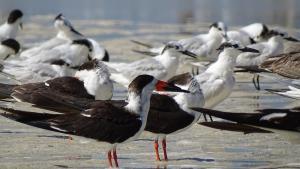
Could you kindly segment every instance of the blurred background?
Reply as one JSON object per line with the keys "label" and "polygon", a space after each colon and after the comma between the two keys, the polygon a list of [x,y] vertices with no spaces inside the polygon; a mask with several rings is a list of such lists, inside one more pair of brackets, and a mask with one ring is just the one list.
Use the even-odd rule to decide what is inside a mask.
{"label": "blurred background", "polygon": [[107,19],[131,21],[133,25],[145,22],[158,23],[180,24],[193,23],[201,23],[219,21],[223,21],[230,26],[236,26],[245,25],[254,22],[263,22],[267,24],[288,27],[294,27],[299,28],[300,26],[299,16],[300,12],[298,9],[300,5],[300,1],[294,0],[83,0],[24,0],[0,0],[0,15],[2,16],[7,15],[10,10],[14,8],[19,8],[23,10],[25,14],[25,19],[33,15],[43,15],[56,14],[62,12],[71,19]]}

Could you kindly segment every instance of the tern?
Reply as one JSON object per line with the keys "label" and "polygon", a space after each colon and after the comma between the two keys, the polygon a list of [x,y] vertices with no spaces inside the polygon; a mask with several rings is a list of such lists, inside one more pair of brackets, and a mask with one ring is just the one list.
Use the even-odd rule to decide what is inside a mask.
{"label": "tern", "polygon": [[[209,30],[207,34],[200,34],[196,36],[190,38],[178,40],[177,42],[182,45],[184,50],[187,50],[192,52],[196,54],[199,58],[200,59],[211,61],[215,61],[217,57],[217,53],[216,50],[220,45],[221,44],[224,37],[227,38],[227,26],[222,22],[216,22],[211,25]],[[163,50],[164,46],[160,46],[162,47],[154,48],[149,48],[150,54],[155,55],[159,54]],[[137,41],[133,41],[133,42],[137,42],[139,44],[144,44],[144,46],[152,47],[151,46]],[[136,50],[134,50],[138,52],[140,51]]]}
{"label": "tern", "polygon": [[58,31],[55,37],[45,42],[44,42],[37,46],[26,50],[21,53],[20,56],[22,58],[38,58],[40,57],[40,53],[54,48],[72,41],[82,39],[86,39],[92,44],[93,50],[92,54],[91,55],[92,58],[96,58],[105,61],[109,61],[109,55],[106,49],[93,39],[89,38],[86,37],[75,29],[71,23],[66,17],[61,14],[60,14],[54,18],[54,26]]}
{"label": "tern", "polygon": [[[204,108],[212,108],[214,107],[228,97],[231,93],[235,84],[234,69],[236,61],[236,57],[243,52],[252,52],[256,53],[260,52],[251,48],[245,47],[239,43],[234,41],[232,42],[226,42],[221,45],[218,49],[220,53],[217,61],[213,63],[202,73],[198,75],[194,76],[194,77],[198,82],[204,95],[205,101]],[[185,86],[189,82],[193,75],[189,73],[178,75],[168,81],[181,86]]]}
{"label": "tern", "polygon": [[[291,41],[295,42],[295,38],[288,37],[282,34],[278,35],[277,34],[272,37],[266,42],[262,42],[247,46],[253,48],[259,51],[260,52],[259,54],[253,53],[243,53],[238,56],[236,62],[236,67],[244,69],[243,71],[247,70],[251,72],[253,71],[256,72],[256,71],[260,72],[263,71],[259,69],[258,66],[263,63],[263,62],[269,58],[274,57],[278,57],[278,55],[282,54],[284,50],[284,40]],[[254,85],[258,90],[260,89],[259,82],[259,76],[256,74],[254,74],[253,81]],[[255,80],[256,78],[257,82]]]}
{"label": "tern", "polygon": [[176,92],[189,92],[173,85],[156,79],[152,76],[148,75],[139,75],[128,85],[128,102],[126,106],[114,105],[114,103],[119,101],[98,101],[98,103],[92,107],[80,113],[58,114],[37,113],[19,110],[8,109],[2,108],[9,112],[1,113],[1,115],[25,124],[53,131],[75,135],[93,139],[102,142],[107,143],[108,147],[107,156],[109,167],[113,167],[112,160],[113,159],[116,167],[119,167],[116,149],[118,145],[131,141],[136,140],[145,128],[150,106],[150,100],[152,93],[155,89],[160,91],[165,90]]}
{"label": "tern", "polygon": [[22,19],[23,15],[22,11],[18,9],[15,9],[11,11],[8,17],[6,22],[0,26],[0,40],[2,40],[12,38],[16,38],[19,28],[22,29]]}
{"label": "tern", "polygon": [[196,55],[184,49],[182,45],[177,42],[168,42],[163,49],[160,54],[152,58],[147,58],[130,63],[114,63],[110,62],[106,63],[109,67],[115,69],[118,73],[112,73],[111,78],[115,81],[125,86],[127,86],[131,80],[139,75],[144,74],[148,74],[153,76],[158,79],[163,80],[167,80],[173,76],[174,76],[178,67],[179,61],[179,53],[187,55],[191,57],[196,57]]}

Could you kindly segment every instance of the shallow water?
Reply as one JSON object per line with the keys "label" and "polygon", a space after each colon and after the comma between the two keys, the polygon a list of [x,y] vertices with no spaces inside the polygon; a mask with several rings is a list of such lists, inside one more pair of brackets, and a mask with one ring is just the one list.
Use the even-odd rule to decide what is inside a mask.
{"label": "shallow water", "polygon": [[[167,137],[170,162],[155,162],[151,139],[153,136],[148,133],[144,133],[139,140],[119,147],[120,165],[125,168],[231,168],[300,168],[300,133],[278,131],[270,134],[247,134],[217,130],[198,125],[194,125],[189,131]],[[75,137],[74,141],[67,140],[63,135],[23,125],[4,118],[0,116],[0,168],[103,168],[107,166],[105,152],[106,148],[104,144],[93,141]],[[132,31],[132,22],[128,21],[102,20],[98,19],[90,20],[73,19],[76,28],[89,37],[97,38],[110,52],[113,60],[129,61],[139,59],[143,57],[130,51],[136,46],[128,41],[132,39],[143,39],[152,42],[183,38],[191,35],[181,34],[183,25],[169,24],[150,24],[144,23],[136,24],[137,30]],[[250,82],[252,75],[248,74],[238,74],[235,90],[229,98],[215,108],[220,110],[250,112],[259,108],[279,108],[298,106],[298,101],[273,95],[263,91],[256,91]],[[53,27],[48,27],[54,15],[45,16],[33,16],[29,18],[24,30],[18,38],[25,43],[37,42],[49,38],[55,34]],[[271,88],[284,87],[283,85],[262,79],[262,88]],[[114,98],[123,98],[126,94],[121,87],[117,87]],[[188,30],[196,32],[202,24],[188,25]],[[205,30],[204,25],[201,30]]]}

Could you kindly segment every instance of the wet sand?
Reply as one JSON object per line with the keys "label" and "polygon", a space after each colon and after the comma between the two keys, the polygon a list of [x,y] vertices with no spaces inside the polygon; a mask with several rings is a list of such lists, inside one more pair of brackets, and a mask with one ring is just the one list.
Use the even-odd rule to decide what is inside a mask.
{"label": "wet sand", "polygon": [[[267,134],[247,134],[217,130],[195,124],[189,131],[167,137],[170,162],[155,162],[152,141],[153,136],[147,133],[143,133],[139,140],[118,147],[121,168],[216,168],[300,168],[300,133],[282,132],[283,131]],[[106,155],[106,146],[98,142],[78,137],[71,141],[67,139],[66,135],[35,128],[28,126],[0,117],[0,168],[107,168]],[[91,20],[87,21],[77,20],[73,22],[77,29],[89,37],[95,38],[105,46],[111,54],[113,61],[119,60],[128,61],[142,58],[144,57],[130,51],[136,46],[128,41],[132,39],[143,39],[151,42],[172,40],[192,36],[182,32],[195,32],[207,30],[203,25],[158,25],[145,23],[137,26],[136,30],[132,31],[130,22],[105,21]],[[234,91],[229,98],[215,108],[228,111],[252,112],[256,109],[263,108],[284,108],[298,106],[298,101],[270,94],[263,90],[256,91],[251,82],[252,74],[236,74],[237,82]],[[47,39],[55,34],[54,30],[49,26],[53,16],[35,16],[27,22],[36,24],[25,24],[25,30],[20,34],[19,39],[26,44],[34,43]],[[281,84],[262,79],[262,88],[283,88]],[[122,98],[125,94],[120,87],[117,87],[116,99]],[[1,78],[1,82],[8,81]]]}

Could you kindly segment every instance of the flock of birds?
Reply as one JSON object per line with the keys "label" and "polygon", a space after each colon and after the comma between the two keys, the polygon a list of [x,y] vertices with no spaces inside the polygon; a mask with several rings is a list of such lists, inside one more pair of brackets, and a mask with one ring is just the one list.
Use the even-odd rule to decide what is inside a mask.
{"label": "flock of birds", "polygon": [[[236,30],[227,31],[227,26],[221,22],[212,23],[207,33],[176,41],[172,41],[156,46],[135,40],[131,42],[144,46],[145,50],[133,50],[136,52],[151,56],[129,63],[109,62],[109,52],[95,40],[87,37],[77,31],[66,17],[60,14],[54,18],[54,26],[57,31],[56,37],[26,49],[15,39],[19,30],[22,26],[23,12],[17,9],[10,12],[6,22],[0,26],[0,56],[2,60],[1,75],[16,80],[15,84],[0,83],[0,98],[4,102],[10,99],[19,102],[31,103],[35,107],[53,111],[58,113],[40,113],[20,108],[1,105],[1,115],[10,119],[29,125],[57,132],[91,138],[108,144],[107,156],[109,166],[119,167],[116,150],[117,145],[137,139],[143,130],[154,134],[154,146],[156,160],[160,161],[159,146],[161,140],[163,150],[164,160],[168,160],[167,151],[166,136],[184,131],[199,121],[201,115],[208,121],[206,115],[211,118],[211,123],[206,121],[204,125],[222,129],[227,129],[213,122],[211,116],[251,126],[251,130],[257,127],[272,128],[296,131],[300,129],[300,108],[284,109],[263,109],[256,113],[234,113],[211,110],[217,105],[224,100],[232,93],[235,82],[235,72],[252,72],[257,76],[252,80],[259,89],[258,75],[273,79],[280,75],[287,78],[278,81],[289,85],[288,89],[281,90],[269,89],[268,91],[281,95],[300,99],[300,90],[296,79],[300,78],[300,70],[298,66],[300,62],[300,42],[281,30],[271,29],[261,23],[254,23]],[[111,100],[113,95],[113,83],[119,83],[128,89],[127,100]],[[191,72],[180,73],[186,67],[195,69]],[[204,61],[209,61],[204,67],[199,67]]]}

